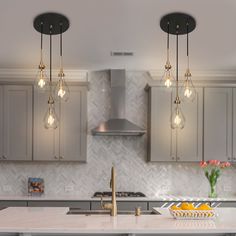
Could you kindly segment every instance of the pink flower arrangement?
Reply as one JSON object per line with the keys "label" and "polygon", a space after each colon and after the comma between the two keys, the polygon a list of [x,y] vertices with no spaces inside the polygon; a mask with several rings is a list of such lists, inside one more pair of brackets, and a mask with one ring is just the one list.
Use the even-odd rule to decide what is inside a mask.
{"label": "pink flower arrangement", "polygon": [[229,162],[221,162],[218,160],[209,160],[208,162],[204,161],[202,161],[200,162],[200,166],[201,168],[214,167],[224,168],[232,166],[231,165],[231,163]]}
{"label": "pink flower arrangement", "polygon": [[201,161],[200,163],[200,167],[204,169],[205,175],[209,182],[211,189],[211,193],[210,191],[209,197],[217,197],[216,190],[216,185],[217,181],[220,176],[221,172],[221,169],[223,169],[231,166],[232,165],[228,162],[221,162],[218,160],[211,160],[207,161]]}

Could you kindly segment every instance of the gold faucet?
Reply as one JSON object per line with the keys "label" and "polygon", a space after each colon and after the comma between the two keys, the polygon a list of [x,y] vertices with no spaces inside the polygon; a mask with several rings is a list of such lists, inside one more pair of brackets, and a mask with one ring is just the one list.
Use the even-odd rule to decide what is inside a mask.
{"label": "gold faucet", "polygon": [[111,177],[110,184],[110,188],[112,188],[112,202],[110,203],[103,203],[103,199],[101,196],[101,205],[102,209],[110,210],[110,215],[112,216],[116,216],[117,214],[117,205],[116,198],[115,181],[115,170],[114,165],[111,170]]}

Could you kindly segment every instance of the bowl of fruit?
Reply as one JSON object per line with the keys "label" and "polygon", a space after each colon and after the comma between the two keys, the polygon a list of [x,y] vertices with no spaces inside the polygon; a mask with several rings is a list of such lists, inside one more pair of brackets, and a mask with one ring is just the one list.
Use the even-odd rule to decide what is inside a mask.
{"label": "bowl of fruit", "polygon": [[214,209],[209,206],[209,205],[205,203],[200,205],[201,206],[196,207],[191,203],[187,202],[183,202],[180,206],[174,205],[172,205],[169,209],[171,215],[176,219],[200,219],[198,220],[207,219],[213,219],[216,217],[216,213]]}

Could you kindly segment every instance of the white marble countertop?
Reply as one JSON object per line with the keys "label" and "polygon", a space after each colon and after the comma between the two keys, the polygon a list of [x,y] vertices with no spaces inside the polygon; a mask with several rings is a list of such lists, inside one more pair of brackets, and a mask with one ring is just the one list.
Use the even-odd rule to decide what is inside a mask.
{"label": "white marble countertop", "polygon": [[[128,197],[124,198],[120,197],[117,197],[117,201],[236,201],[236,196],[234,197],[217,198],[197,197],[187,196],[167,195],[159,195],[161,196],[151,197]],[[0,195],[0,201],[100,201],[100,198],[87,197],[73,196],[49,196],[45,195],[41,196],[27,196],[13,195],[15,196],[7,195]],[[110,200],[110,198],[104,198],[104,200]]]}
{"label": "white marble countertop", "polygon": [[25,234],[42,233],[56,233],[58,234],[63,233],[67,235],[75,233],[89,234],[98,233],[130,234],[143,233],[147,234],[150,233],[162,234],[167,233],[203,233],[207,234],[214,233],[236,233],[236,221],[234,216],[236,215],[236,208],[222,208],[216,209],[218,213],[218,217],[214,220],[176,220],[171,217],[167,209],[163,209],[155,208],[163,214],[161,215],[145,215],[139,216],[125,215],[121,215],[114,217],[107,215],[95,215],[91,216],[77,215],[65,215],[69,208],[37,208],[25,207],[17,208],[8,208],[0,211],[0,233],[9,233],[13,232]]}

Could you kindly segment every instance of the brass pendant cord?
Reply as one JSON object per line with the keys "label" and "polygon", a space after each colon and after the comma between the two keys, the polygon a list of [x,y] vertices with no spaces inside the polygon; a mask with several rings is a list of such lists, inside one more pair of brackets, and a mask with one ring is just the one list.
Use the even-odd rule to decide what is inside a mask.
{"label": "brass pendant cord", "polygon": [[179,97],[178,92],[178,81],[179,83],[178,78],[178,35],[179,37],[178,32],[178,27],[177,25],[176,38],[176,99],[180,98]]}
{"label": "brass pendant cord", "polygon": [[169,21],[167,24],[167,32],[168,30],[167,35],[167,62],[169,62]]}
{"label": "brass pendant cord", "polygon": [[187,66],[188,68],[187,69],[189,70],[189,24],[188,22],[186,26],[187,28]]}
{"label": "brass pendant cord", "polygon": [[50,68],[49,66],[50,74],[50,96],[52,96],[52,24],[50,27]]}
{"label": "brass pendant cord", "polygon": [[62,32],[63,34],[62,30],[62,26],[64,25],[60,24],[60,69],[62,70],[63,69],[63,65],[62,52]]}
{"label": "brass pendant cord", "polygon": [[43,62],[42,54],[43,46],[43,23],[42,21],[40,26],[41,30],[41,41],[40,44],[41,42],[40,50],[41,48],[40,53],[40,64],[44,63]]}

